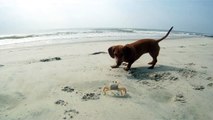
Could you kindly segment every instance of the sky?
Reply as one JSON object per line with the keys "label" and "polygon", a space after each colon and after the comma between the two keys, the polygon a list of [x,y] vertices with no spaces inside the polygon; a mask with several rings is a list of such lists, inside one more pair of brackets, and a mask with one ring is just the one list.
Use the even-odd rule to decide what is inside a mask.
{"label": "sky", "polygon": [[166,30],[173,26],[175,30],[184,31],[195,32],[209,34],[213,35],[213,0],[0,0],[0,34],[12,33],[16,33],[36,31],[42,30],[68,28],[135,28],[158,29],[162,29]]}

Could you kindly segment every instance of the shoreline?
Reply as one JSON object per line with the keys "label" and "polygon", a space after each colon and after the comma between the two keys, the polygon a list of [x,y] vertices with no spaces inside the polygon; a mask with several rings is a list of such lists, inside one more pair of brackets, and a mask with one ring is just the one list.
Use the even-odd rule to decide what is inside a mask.
{"label": "shoreline", "polygon": [[[137,40],[140,40],[138,39],[122,39],[118,40],[114,39],[115,40],[92,40],[94,41],[90,40],[80,41],[76,41],[70,42],[72,41],[61,42],[57,42],[53,43],[55,42],[50,43],[47,41],[38,41],[30,42],[20,43],[8,44],[4,45],[0,45],[0,49],[2,50],[7,49],[13,49],[17,48],[30,47],[48,46],[57,45],[72,44],[77,44],[92,43],[113,42],[120,42],[124,41],[129,42],[133,42]],[[199,39],[206,38],[210,38],[210,39],[213,37],[201,36],[195,36],[193,37],[174,38],[169,38],[169,36],[166,40],[175,40],[188,39],[186,40],[192,39],[196,39],[201,38]]]}
{"label": "shoreline", "polygon": [[[54,44],[75,43],[93,42],[108,41],[127,41],[131,40],[134,41],[140,39],[147,38],[158,39],[165,35],[166,31],[168,30],[141,29],[127,28],[97,29],[91,29],[87,28],[89,29],[82,29],[54,30],[46,31],[35,33],[30,34],[30,33],[26,34],[12,35],[0,36],[0,49],[6,48],[10,48],[18,46],[18,47],[27,46],[36,46],[48,44]],[[166,38],[171,40],[178,39],[183,39],[190,38],[205,37],[205,35],[197,33],[191,32],[178,31],[174,31]]]}

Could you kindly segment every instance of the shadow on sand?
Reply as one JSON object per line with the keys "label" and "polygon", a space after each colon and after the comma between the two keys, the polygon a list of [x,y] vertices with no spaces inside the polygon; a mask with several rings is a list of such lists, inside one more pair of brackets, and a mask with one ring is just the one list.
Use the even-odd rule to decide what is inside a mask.
{"label": "shadow on sand", "polygon": [[177,77],[182,76],[187,78],[188,77],[193,77],[197,73],[196,71],[185,68],[179,68],[171,66],[164,65],[161,65],[157,66],[153,69],[148,69],[145,67],[140,67],[132,68],[129,73],[131,75],[127,77],[130,79],[143,80],[157,80],[155,81],[168,79],[171,80],[175,80],[180,79]]}
{"label": "shadow on sand", "polygon": [[111,91],[111,93],[106,95],[111,97],[118,98],[131,98],[130,94],[126,93],[127,94],[123,96],[118,93],[119,92]]}

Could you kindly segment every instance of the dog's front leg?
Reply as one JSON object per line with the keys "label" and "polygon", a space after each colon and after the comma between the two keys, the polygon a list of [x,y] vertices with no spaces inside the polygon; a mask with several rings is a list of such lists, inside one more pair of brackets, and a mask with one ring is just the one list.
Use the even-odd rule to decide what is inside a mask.
{"label": "dog's front leg", "polygon": [[131,66],[133,63],[134,62],[129,62],[126,68],[123,69],[126,71],[130,70]]}

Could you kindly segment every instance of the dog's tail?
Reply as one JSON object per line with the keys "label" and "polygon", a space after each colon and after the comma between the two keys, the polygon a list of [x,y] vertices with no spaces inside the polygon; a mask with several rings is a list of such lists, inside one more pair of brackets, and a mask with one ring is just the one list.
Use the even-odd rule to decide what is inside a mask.
{"label": "dog's tail", "polygon": [[169,34],[173,28],[173,26],[172,26],[165,36],[155,41],[159,42],[166,38]]}

